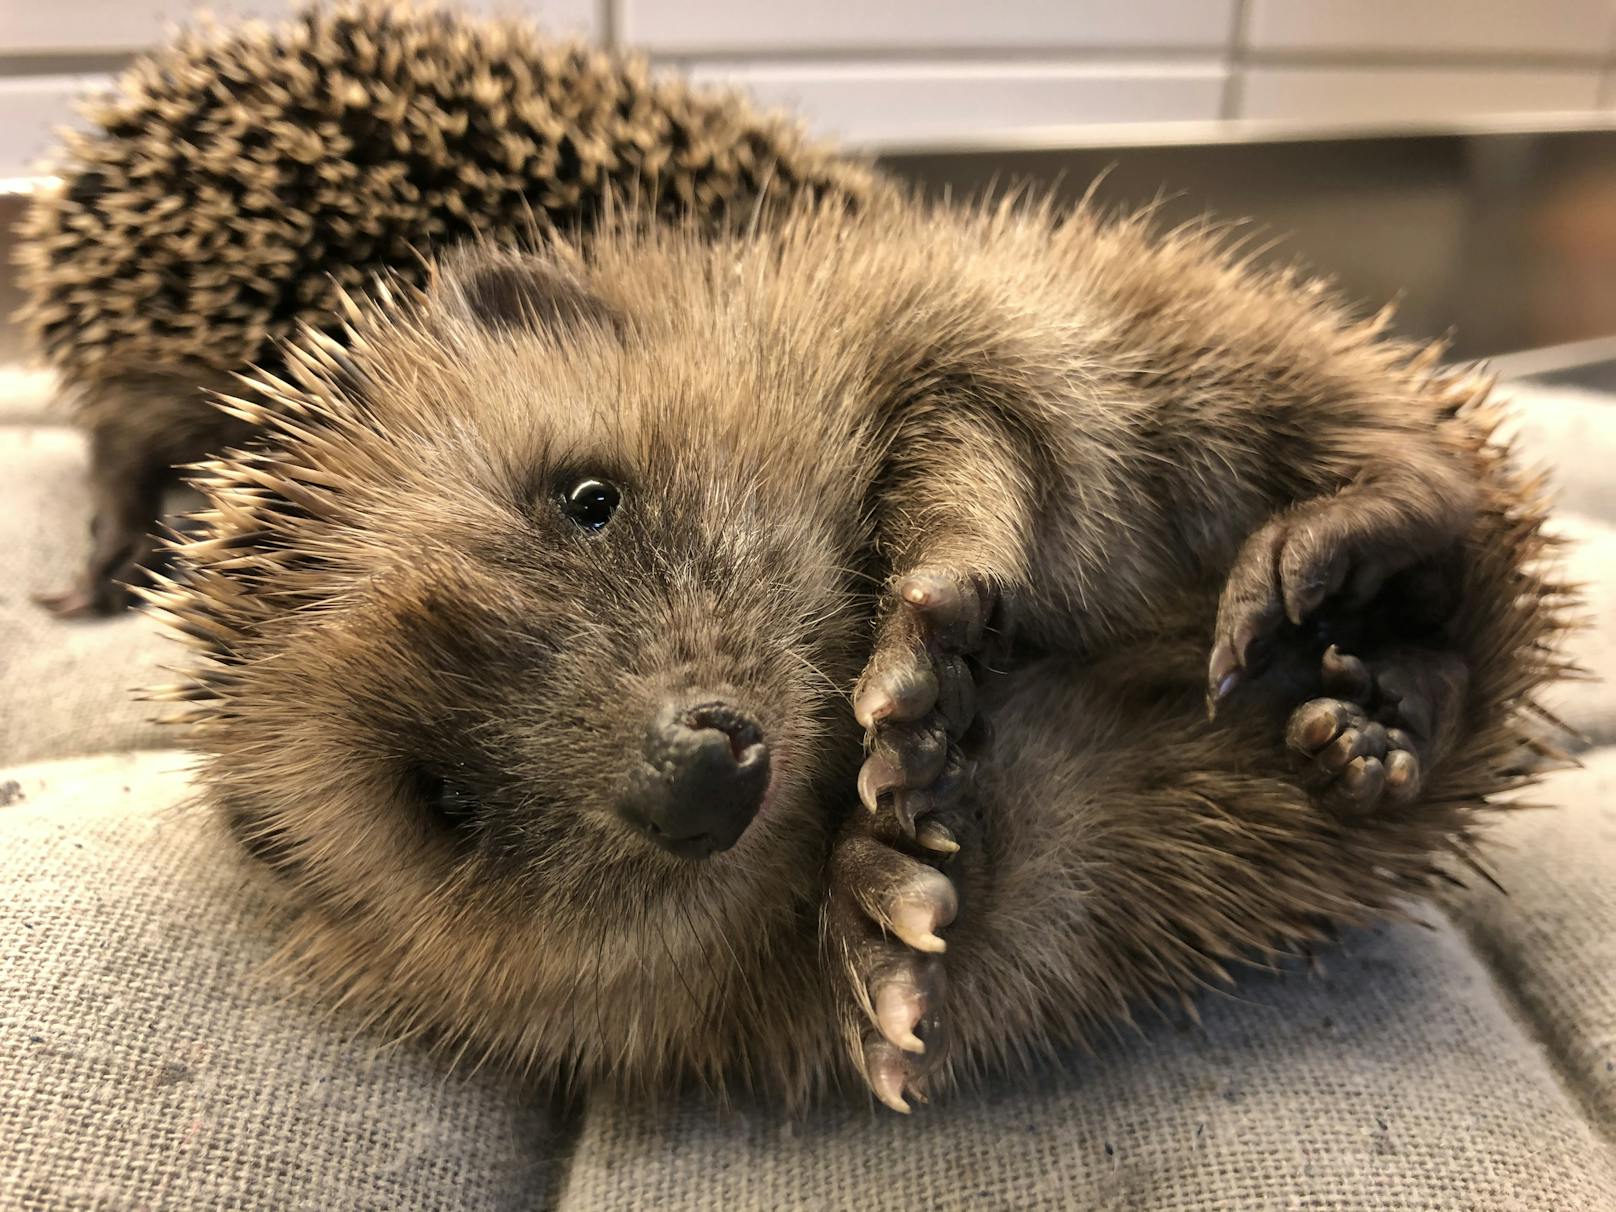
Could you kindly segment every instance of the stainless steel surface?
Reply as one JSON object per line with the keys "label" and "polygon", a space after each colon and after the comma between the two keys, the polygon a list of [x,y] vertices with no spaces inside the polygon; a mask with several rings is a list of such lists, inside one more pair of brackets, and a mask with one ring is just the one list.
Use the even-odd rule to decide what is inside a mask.
{"label": "stainless steel surface", "polygon": [[1500,129],[1481,126],[1440,132],[1314,137],[1278,128],[1241,141],[1227,136],[1214,141],[1095,147],[1061,146],[1042,140],[965,148],[892,150],[881,157],[886,166],[938,193],[967,198],[1021,183],[1052,187],[1062,199],[1075,200],[1092,186],[1101,205],[1134,208],[1160,202],[1160,222],[1171,224],[1206,216],[1247,221],[1241,229],[1271,262],[1303,262],[1335,279],[1344,295],[1368,309],[1397,299],[1401,330],[1423,338],[1452,334],[1455,358],[1479,358],[1616,334],[1616,130]]}
{"label": "stainless steel surface", "polygon": [[1528,114],[1484,114],[1441,120],[1315,121],[1235,119],[1064,125],[1020,130],[961,139],[936,139],[884,144],[874,151],[885,156],[970,152],[995,153],[1107,148],[1120,149],[1171,146],[1203,146],[1273,142],[1334,142],[1380,140],[1413,136],[1452,137],[1517,136],[1616,131],[1616,114],[1577,111]]}
{"label": "stainless steel surface", "polygon": [[1574,376],[1589,369],[1616,366],[1616,335],[1545,347],[1507,355],[1489,360],[1491,368],[1502,378],[1551,380]]}

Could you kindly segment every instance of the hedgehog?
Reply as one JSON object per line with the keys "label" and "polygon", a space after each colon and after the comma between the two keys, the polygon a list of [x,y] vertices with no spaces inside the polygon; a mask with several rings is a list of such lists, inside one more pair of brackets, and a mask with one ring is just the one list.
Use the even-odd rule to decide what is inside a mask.
{"label": "hedgehog", "polygon": [[545,39],[519,22],[472,18],[446,9],[364,0],[302,10],[287,25],[195,30],[132,64],[111,96],[88,105],[89,131],[67,133],[56,186],[38,191],[18,233],[23,326],[72,399],[90,438],[94,549],[81,582],[43,603],[66,616],[122,610],[155,549],[152,539],[172,468],[246,439],[241,427],[206,403],[203,391],[234,387],[234,375],[267,359],[301,324],[324,322],[340,289],[356,289],[382,271],[420,282],[423,249],[469,237],[523,239],[534,223],[586,229],[612,196],[657,211],[743,216],[765,183],[858,202],[879,189],[872,169],[812,140],[791,120],[759,113],[741,97],[652,76],[644,61]]}
{"label": "hedgehog", "polygon": [[1575,598],[1555,573],[1539,478],[1515,467],[1484,375],[1389,334],[1298,271],[1257,268],[1210,227],[1157,232],[1150,219],[1033,201],[859,209],[795,198],[765,222],[719,232],[620,213],[582,242],[556,233],[522,252],[477,242],[439,258],[423,287],[400,281],[339,300],[340,328],[312,328],[285,349],[285,371],[219,403],[268,442],[204,462],[195,479],[207,501],[147,599],[197,656],[167,695],[190,721],[201,793],[296,909],[283,954],[313,995],[367,1008],[365,1022],[577,1090],[642,1100],[685,1089],[758,1092],[792,1109],[863,1088],[893,1110],[1037,1059],[1260,962],[1275,962],[1479,871],[1485,822],[1536,776],[1534,694],[1566,671],[1556,647]]}

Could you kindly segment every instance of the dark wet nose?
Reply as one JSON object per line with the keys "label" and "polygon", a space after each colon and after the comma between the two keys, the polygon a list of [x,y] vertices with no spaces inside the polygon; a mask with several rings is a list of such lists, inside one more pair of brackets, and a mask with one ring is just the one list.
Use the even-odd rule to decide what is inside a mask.
{"label": "dark wet nose", "polygon": [[666,849],[682,857],[700,858],[733,846],[758,811],[769,783],[770,755],[760,727],[753,718],[728,703],[711,701],[692,706],[667,704],[656,713],[643,740],[641,759],[632,772],[619,809],[624,818]]}

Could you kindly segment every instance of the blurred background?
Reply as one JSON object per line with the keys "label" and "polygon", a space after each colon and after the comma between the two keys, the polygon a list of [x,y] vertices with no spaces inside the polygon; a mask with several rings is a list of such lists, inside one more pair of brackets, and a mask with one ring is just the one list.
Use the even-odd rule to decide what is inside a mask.
{"label": "blurred background", "polygon": [[[893,168],[934,188],[968,194],[1020,179],[1059,183],[1074,197],[1104,171],[1103,201],[1136,206],[1165,195],[1168,218],[1250,217],[1269,258],[1305,260],[1337,278],[1346,293],[1373,305],[1399,297],[1404,329],[1420,336],[1454,333],[1456,357],[1531,354],[1513,368],[1616,387],[1616,381],[1616,0],[1138,0],[1109,4],[1056,0],[818,0],[477,0],[469,7],[522,15],[600,45],[641,49],[666,68],[741,87],[802,114],[819,130],[881,155]],[[104,85],[130,57],[201,8],[227,19],[285,13],[284,0],[227,0],[196,7],[182,0],[3,0],[0,4],[0,177],[18,179],[34,171],[77,96]]]}

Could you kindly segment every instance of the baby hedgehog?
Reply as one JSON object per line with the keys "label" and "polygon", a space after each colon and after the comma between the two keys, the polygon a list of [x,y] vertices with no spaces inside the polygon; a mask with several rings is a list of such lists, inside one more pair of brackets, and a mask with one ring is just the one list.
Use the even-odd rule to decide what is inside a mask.
{"label": "baby hedgehog", "polygon": [[1538,491],[1491,441],[1486,386],[1346,315],[1313,283],[1243,265],[1209,236],[1030,205],[936,210],[917,200],[858,211],[822,200],[710,237],[691,224],[617,218],[582,247],[561,238],[525,255],[476,246],[445,259],[425,285],[342,302],[345,328],[291,346],[285,374],[223,403],[272,441],[199,472],[209,504],[150,600],[201,652],[189,699],[204,790],[242,842],[283,878],[302,915],[289,946],[317,987],[369,1007],[377,1021],[583,1088],[646,1096],[683,1084],[760,1089],[793,1106],[857,1076],[888,1106],[1080,1037],[1153,997],[1186,995],[1241,960],[1292,952],[1448,881],[1470,857],[1492,796],[1528,781],[1517,714],[1554,674],[1564,592],[1543,569]]}
{"label": "baby hedgehog", "polygon": [[369,0],[304,11],[289,25],[193,33],[133,64],[112,97],[89,106],[90,131],[68,134],[58,187],[39,192],[19,232],[24,325],[73,398],[92,441],[94,553],[81,583],[45,603],[66,615],[105,613],[128,602],[121,584],[140,577],[171,469],[243,439],[245,429],[205,403],[203,388],[231,387],[231,374],[265,358],[302,323],[324,323],[340,287],[355,288],[384,269],[420,281],[419,248],[470,236],[517,238],[537,220],[572,227],[589,223],[612,193],[654,209],[744,215],[766,182],[858,201],[876,187],[871,171],[812,143],[790,122],[760,115],[742,100],[652,78],[642,63],[543,39],[521,25]]}

